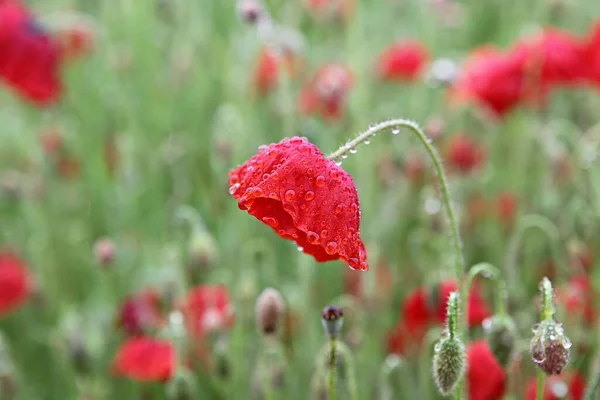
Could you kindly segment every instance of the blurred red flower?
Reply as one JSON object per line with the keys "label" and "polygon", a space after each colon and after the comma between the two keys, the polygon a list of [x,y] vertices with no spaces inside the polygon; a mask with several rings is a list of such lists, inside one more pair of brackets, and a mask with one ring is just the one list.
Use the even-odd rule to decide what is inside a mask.
{"label": "blurred red flower", "polygon": [[339,118],[342,114],[342,110],[349,92],[354,83],[354,78],[352,72],[345,66],[341,64],[327,64],[319,69],[310,81],[305,85],[300,94],[299,101],[300,110],[303,114],[308,115],[318,114],[327,120],[331,120]]}
{"label": "blurred red flower", "polygon": [[486,156],[486,152],[484,147],[465,134],[460,133],[451,136],[446,146],[446,158],[450,166],[455,170],[461,173],[468,173],[472,171],[483,163]]}
{"label": "blurred red flower", "polygon": [[10,314],[24,304],[30,298],[32,291],[32,281],[28,270],[25,263],[15,254],[7,249],[0,251],[0,318]]}
{"label": "blurred red flower", "polygon": [[425,181],[427,173],[426,163],[422,156],[418,153],[414,152],[408,154],[404,160],[403,165],[403,170],[405,175],[410,183],[416,186],[422,185]]}
{"label": "blurred red flower", "polygon": [[[543,400],[583,400],[586,384],[584,377],[576,371],[572,373],[566,373],[556,376],[551,376],[545,378]],[[527,383],[526,400],[535,400],[537,393],[537,383],[535,378],[533,378]]]}
{"label": "blurred red flower", "polygon": [[[438,323],[443,324],[446,322],[446,317],[447,303],[451,292],[460,290],[457,283],[451,280],[445,280],[434,286],[429,298],[433,307],[433,317]],[[471,288],[468,301],[468,323],[469,327],[482,325],[483,320],[492,315],[489,307],[480,295],[476,282]]]}
{"label": "blurred red flower", "polygon": [[173,376],[176,366],[176,356],[174,348],[169,342],[146,337],[139,337],[129,339],[122,343],[113,362],[112,366],[114,373],[118,376],[122,376],[133,380],[146,382],[155,381],[163,382],[168,380]]}
{"label": "blurred red flower", "polygon": [[41,30],[25,7],[16,1],[0,2],[0,78],[20,95],[34,104],[40,106],[46,106],[57,101],[62,92],[59,74],[59,51],[48,35]]}
{"label": "blurred red flower", "polygon": [[403,42],[398,42],[391,45],[379,56],[376,67],[377,73],[382,79],[390,81],[411,81],[417,79],[422,72],[425,65],[429,58],[428,52],[424,45],[417,41],[407,41]]}
{"label": "blurred red flower", "polygon": [[232,171],[229,178],[230,192],[238,202],[239,207],[271,227],[279,236],[296,242],[306,254],[310,254],[319,262],[340,259],[354,269],[367,270],[366,251],[360,236],[360,209],[357,191],[351,176],[333,161],[327,159],[317,147],[304,138],[296,137],[263,147],[258,153],[245,163]]}
{"label": "blurred red flower", "polygon": [[518,209],[518,201],[514,193],[509,191],[504,191],[497,194],[496,199],[496,209],[497,215],[500,221],[506,224],[511,225],[514,223]]}
{"label": "blurred red flower", "polygon": [[536,86],[547,87],[554,84],[581,83],[588,75],[588,69],[583,42],[570,33],[555,29],[547,29],[539,35],[529,40],[523,41],[517,44],[513,52],[517,57],[521,57],[525,60],[527,71],[527,79]]}
{"label": "blurred red flower", "polygon": [[584,57],[588,70],[588,78],[600,88],[600,21],[597,21],[590,31],[589,35],[584,44]]}
{"label": "blurred red flower", "polygon": [[290,76],[294,76],[300,68],[300,62],[297,56],[293,54],[290,50],[284,50],[281,55],[278,55],[276,50],[265,47],[260,52],[254,75],[254,85],[255,89],[259,94],[264,95],[276,88],[281,70],[281,65]]}
{"label": "blurred red flower", "polygon": [[590,324],[594,322],[595,315],[594,308],[594,291],[590,279],[587,275],[579,275],[569,279],[564,286],[557,288],[557,303],[566,308],[566,319],[570,320],[574,318],[581,320]]}
{"label": "blurred red flower", "polygon": [[187,328],[197,339],[201,339],[208,333],[231,327],[235,321],[234,309],[230,301],[228,290],[224,285],[201,285],[190,290],[185,298],[183,306],[183,311]]}
{"label": "blurred red flower", "polygon": [[121,307],[117,321],[118,325],[127,335],[134,336],[141,335],[150,331],[158,328],[162,320],[161,301],[159,294],[156,290],[149,288],[126,298]]}
{"label": "blurred red flower", "polygon": [[486,340],[479,340],[471,343],[467,346],[467,366],[466,377],[468,384],[469,400],[499,400],[503,398],[506,384],[506,373],[497,361]]}
{"label": "blurred red flower", "polygon": [[77,60],[89,54],[93,49],[96,39],[96,33],[90,25],[89,25],[82,22],[61,27],[55,32],[53,36],[62,57],[67,60]]}
{"label": "blurred red flower", "polygon": [[456,81],[451,90],[451,98],[457,100],[472,100],[482,104],[498,116],[502,116],[510,111],[526,98],[525,63],[523,57],[510,53],[506,53],[492,47],[487,46],[475,50],[465,64],[461,77]]}

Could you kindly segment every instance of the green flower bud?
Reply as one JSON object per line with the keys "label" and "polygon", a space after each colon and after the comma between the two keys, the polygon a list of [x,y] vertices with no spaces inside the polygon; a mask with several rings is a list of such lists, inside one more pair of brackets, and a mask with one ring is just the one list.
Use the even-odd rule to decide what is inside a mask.
{"label": "green flower bud", "polygon": [[461,341],[455,338],[445,337],[435,346],[435,352],[433,360],[433,372],[435,382],[441,394],[448,397],[454,390],[457,384],[464,374],[465,366],[465,346]]}
{"label": "green flower bud", "polygon": [[571,341],[564,335],[564,331],[561,324],[554,321],[544,321],[536,325],[533,329],[534,336],[530,344],[530,351],[532,359],[536,365],[548,375],[558,375],[567,367],[570,357]]}
{"label": "green flower bud", "polygon": [[510,317],[506,316],[495,315],[484,320],[482,325],[484,329],[486,338],[492,352],[495,356],[498,362],[504,367],[509,363],[514,349],[517,338],[517,331],[515,323]]}

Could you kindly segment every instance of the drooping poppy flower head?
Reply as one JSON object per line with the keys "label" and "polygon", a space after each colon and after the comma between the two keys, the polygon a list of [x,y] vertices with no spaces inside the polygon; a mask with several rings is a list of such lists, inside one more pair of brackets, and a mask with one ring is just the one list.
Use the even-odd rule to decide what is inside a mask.
{"label": "drooping poppy flower head", "polygon": [[161,300],[158,292],[153,289],[147,289],[138,293],[132,295],[126,298],[121,307],[117,321],[118,325],[127,335],[132,336],[142,335],[158,328],[162,320],[161,304]]}
{"label": "drooping poppy flower head", "polygon": [[[440,324],[445,324],[447,317],[447,303],[451,292],[460,290],[457,284],[454,280],[445,280],[432,287],[429,296],[430,306],[433,312],[433,318]],[[481,296],[478,287],[475,283],[471,288],[468,300],[468,323],[469,327],[481,325],[484,320],[491,315],[491,311],[488,305]]]}
{"label": "drooping poppy flower head", "polygon": [[62,90],[59,73],[59,67],[60,55],[58,49],[49,36],[37,24],[24,6],[14,1],[0,2],[0,79],[9,87],[25,99],[38,106],[48,106],[57,101],[60,97]]}
{"label": "drooping poppy flower head", "polygon": [[455,170],[461,173],[467,173],[471,172],[482,164],[486,156],[485,148],[467,135],[460,133],[452,136],[447,143],[446,152],[446,158],[450,166]]}
{"label": "drooping poppy flower head", "polygon": [[12,313],[25,303],[31,296],[33,287],[31,278],[24,261],[11,251],[5,250],[0,250],[0,318]]}
{"label": "drooping poppy flower head", "polygon": [[144,382],[153,382],[151,381],[163,382],[168,381],[174,374],[176,367],[176,353],[170,342],[146,337],[137,337],[129,339],[121,344],[113,361],[112,368],[115,375],[125,377],[134,380]]}
{"label": "drooping poppy flower head", "polygon": [[326,120],[332,120],[340,118],[348,95],[354,83],[354,78],[352,72],[345,66],[341,64],[327,64],[320,68],[300,93],[299,102],[300,111],[306,115],[311,115],[315,114],[319,115]]}
{"label": "drooping poppy flower head", "polygon": [[526,91],[525,61],[522,56],[517,56],[511,53],[506,53],[492,47],[487,46],[475,50],[464,66],[461,75],[453,85],[450,94],[452,99],[459,102],[471,100],[481,104],[486,107],[497,116],[501,117],[520,104],[527,98]]}
{"label": "drooping poppy flower head", "polygon": [[467,350],[467,364],[466,377],[468,382],[469,400],[501,400],[504,396],[507,378],[506,373],[496,359],[485,339],[469,343]]}
{"label": "drooping poppy flower head", "polygon": [[[572,373],[564,373],[560,375],[546,377],[544,387],[543,400],[582,400],[583,398],[586,386],[586,382],[583,376],[576,371]],[[537,380],[533,378],[528,381],[526,392],[526,400],[537,400]]]}
{"label": "drooping poppy flower head", "polygon": [[583,42],[570,33],[556,29],[546,29],[540,35],[517,44],[513,52],[526,60],[527,78],[535,84],[545,87],[556,84],[571,84],[581,82],[588,76],[588,62],[585,58],[585,50]]}
{"label": "drooping poppy flower head", "polygon": [[207,334],[211,332],[229,328],[233,325],[235,318],[233,305],[231,304],[227,288],[223,285],[200,285],[190,290],[186,296],[182,307],[186,325],[189,332],[197,338],[201,339]]}
{"label": "drooping poppy flower head", "polygon": [[339,259],[354,269],[368,270],[366,251],[360,236],[360,209],[357,191],[351,176],[333,161],[326,158],[317,147],[304,138],[294,137],[265,147],[244,164],[229,173],[230,194],[237,200],[240,208],[269,226],[282,238],[295,241],[304,253],[312,255],[318,262],[322,262]]}
{"label": "drooping poppy flower head", "polygon": [[376,68],[378,76],[382,79],[388,81],[412,81],[417,79],[422,72],[429,58],[428,51],[421,42],[414,41],[407,41],[394,43],[384,50],[382,54],[378,57]]}

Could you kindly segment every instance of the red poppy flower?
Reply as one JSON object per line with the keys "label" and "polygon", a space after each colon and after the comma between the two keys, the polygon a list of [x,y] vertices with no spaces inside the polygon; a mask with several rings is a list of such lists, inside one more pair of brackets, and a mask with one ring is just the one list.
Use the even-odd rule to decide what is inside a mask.
{"label": "red poppy flower", "polygon": [[184,301],[183,310],[187,328],[196,338],[202,338],[205,334],[215,330],[219,330],[232,326],[234,321],[234,310],[229,298],[229,294],[227,288],[222,285],[201,285],[189,291]]}
{"label": "red poppy flower", "polygon": [[469,173],[482,164],[485,158],[486,151],[484,147],[476,142],[468,136],[464,134],[455,134],[450,138],[446,148],[446,158],[452,168],[462,173]]}
{"label": "red poppy flower", "polygon": [[569,279],[565,286],[557,289],[557,303],[565,307],[566,311],[567,319],[575,318],[591,324],[594,320],[595,315],[594,308],[594,293],[592,285],[587,275],[580,275]]}
{"label": "red poppy flower", "polygon": [[600,86],[600,21],[598,21],[592,28],[588,37],[584,45],[584,56],[588,70],[588,78],[597,85]]}
{"label": "red poppy flower", "polygon": [[96,39],[96,33],[94,27],[88,22],[81,19],[75,19],[72,21],[63,22],[57,26],[53,36],[61,55],[64,59],[71,60],[79,59],[89,54],[93,49]]}
{"label": "red poppy flower", "polygon": [[297,57],[289,50],[284,50],[283,54],[278,55],[275,50],[267,48],[263,48],[260,53],[254,74],[254,87],[259,94],[264,95],[277,87],[281,66],[282,64],[286,71],[290,76],[294,76],[300,67],[300,63]]}
{"label": "red poppy flower", "polygon": [[580,40],[571,34],[557,29],[548,29],[538,36],[528,41],[517,44],[514,52],[526,60],[528,79],[541,85],[546,86],[559,83],[575,83],[580,82],[587,77],[587,61],[584,57],[585,51],[583,44]]}
{"label": "red poppy flower", "polygon": [[507,191],[498,194],[496,198],[496,209],[498,217],[502,222],[511,225],[515,220],[517,212],[518,206],[518,201],[514,193]]}
{"label": "red poppy flower", "polygon": [[58,100],[61,94],[61,84],[59,78],[59,51],[48,36],[39,28],[25,7],[13,1],[0,3],[0,78],[18,93],[33,103],[40,106],[46,106]]}
{"label": "red poppy flower", "polygon": [[[442,324],[446,322],[446,317],[447,303],[451,292],[459,290],[458,286],[455,281],[447,280],[440,283],[433,288],[432,296],[430,298],[433,302],[433,317],[438,323]],[[476,284],[472,286],[468,301],[468,326],[479,326],[487,317],[491,316],[491,311],[489,307],[480,295]]]}
{"label": "red poppy flower", "polygon": [[[544,389],[543,400],[579,400],[583,399],[586,383],[582,375],[577,372],[567,373],[556,376],[547,377],[544,384]],[[537,383],[535,378],[533,378],[527,383],[526,400],[535,400],[537,393]]]}
{"label": "red poppy flower", "polygon": [[503,398],[506,384],[506,373],[497,361],[486,340],[479,340],[469,344],[467,348],[467,368],[466,375],[468,384],[469,400],[499,400]]}
{"label": "red poppy flower", "polygon": [[504,53],[497,49],[489,47],[484,47],[475,51],[465,65],[461,76],[456,82],[451,90],[451,97],[458,100],[473,100],[485,106],[498,116],[503,116],[526,99],[525,60],[520,56],[510,53]]}
{"label": "red poppy flower", "polygon": [[286,239],[295,241],[305,253],[312,255],[319,262],[340,259],[354,269],[368,270],[365,247],[360,237],[360,211],[357,191],[351,176],[333,161],[327,159],[319,149],[304,138],[294,137],[266,147],[245,163],[230,173],[230,192],[238,202],[239,207],[269,226],[279,235]]}
{"label": "red poppy flower", "polygon": [[174,374],[176,366],[176,356],[174,348],[169,342],[146,337],[138,337],[129,339],[121,345],[113,362],[113,370],[116,375],[126,377],[133,380],[147,382],[156,381],[163,382],[169,380]]}
{"label": "red poppy flower", "polygon": [[417,79],[420,75],[429,57],[427,49],[418,41],[407,41],[392,44],[380,55],[377,64],[377,73],[382,79],[390,81],[411,81]]}
{"label": "red poppy flower", "polygon": [[405,298],[402,305],[402,313],[407,331],[416,334],[422,334],[427,330],[429,325],[432,321],[432,314],[429,305],[428,298],[429,294],[425,288],[419,287],[408,294]]}
{"label": "red poppy flower", "polygon": [[16,310],[26,302],[30,296],[32,291],[32,283],[30,275],[25,264],[20,258],[10,251],[0,251],[0,318],[9,314]]}
{"label": "red poppy flower", "polygon": [[161,307],[161,302],[159,294],[153,289],[146,289],[146,290],[128,297],[125,300],[121,307],[118,319],[118,324],[128,335],[132,336],[141,335],[159,327],[162,318]]}
{"label": "red poppy flower", "polygon": [[340,64],[327,64],[319,69],[308,84],[302,89],[299,100],[299,105],[301,112],[307,115],[319,114],[326,120],[338,119],[341,116],[343,107],[349,92],[353,85],[354,79],[350,70],[346,67]]}

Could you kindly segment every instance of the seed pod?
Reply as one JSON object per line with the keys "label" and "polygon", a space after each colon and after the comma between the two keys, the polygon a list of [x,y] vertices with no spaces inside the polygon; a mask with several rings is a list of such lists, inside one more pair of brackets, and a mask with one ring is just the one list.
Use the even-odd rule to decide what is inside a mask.
{"label": "seed pod", "polygon": [[483,321],[483,326],[488,343],[498,362],[504,367],[509,363],[514,349],[517,338],[517,330],[514,322],[510,317],[506,316],[495,315]]}
{"label": "seed pod", "polygon": [[435,347],[435,352],[433,360],[433,372],[435,382],[441,394],[448,397],[453,391],[457,384],[464,374],[465,366],[465,348],[463,343],[459,339],[447,337],[442,339]]}
{"label": "seed pod", "polygon": [[322,324],[326,334],[331,337],[335,337],[340,331],[343,325],[343,312],[342,308],[335,306],[328,306],[323,309],[322,314]]}
{"label": "seed pod", "polygon": [[285,306],[284,301],[280,293],[276,289],[270,288],[266,288],[257,299],[255,311],[256,324],[260,332],[265,335],[273,334],[277,331],[282,315],[285,310]]}
{"label": "seed pod", "polygon": [[530,344],[530,351],[532,359],[536,365],[548,375],[559,375],[566,367],[570,358],[571,341],[564,335],[564,331],[561,324],[554,321],[544,321],[533,328],[534,336]]}

